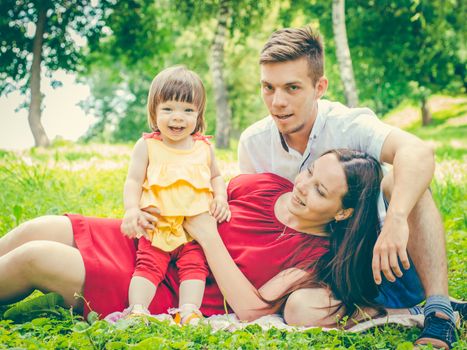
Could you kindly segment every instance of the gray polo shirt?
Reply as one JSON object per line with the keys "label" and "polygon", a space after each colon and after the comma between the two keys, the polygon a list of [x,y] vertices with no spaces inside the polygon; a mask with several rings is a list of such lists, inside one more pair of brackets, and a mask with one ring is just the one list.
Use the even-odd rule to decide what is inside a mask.
{"label": "gray polo shirt", "polygon": [[238,157],[240,172],[245,173],[260,173],[269,172],[277,174],[293,181],[297,174],[326,151],[337,148],[347,148],[367,152],[379,161],[383,144],[387,136],[394,128],[380,121],[369,108],[349,108],[340,103],[323,100],[318,100],[318,114],[309,137],[306,150],[303,155],[288,146],[275,124],[271,116],[266,117],[247,128],[241,135],[238,148]]}

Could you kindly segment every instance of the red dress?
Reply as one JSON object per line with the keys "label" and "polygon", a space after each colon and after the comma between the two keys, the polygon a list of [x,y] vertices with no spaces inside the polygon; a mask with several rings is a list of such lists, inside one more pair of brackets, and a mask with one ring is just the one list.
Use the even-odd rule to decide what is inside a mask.
{"label": "red dress", "polygon": [[[232,218],[230,222],[220,224],[218,228],[223,241],[236,264],[254,286],[258,289],[281,271],[294,266],[299,267],[305,261],[314,261],[327,251],[328,243],[326,238],[297,232],[281,224],[274,215],[274,205],[278,197],[284,193],[291,191],[293,185],[288,180],[273,174],[244,174],[231,180],[228,187],[229,202]],[[72,223],[76,244],[83,257],[86,271],[84,295],[91,309],[104,316],[114,311],[120,311],[128,306],[128,287],[135,265],[136,253],[135,242],[123,236],[120,230],[121,220],[85,217],[78,215],[68,215]],[[167,308],[178,306],[178,291],[179,283],[175,264],[171,263],[165,279],[159,286],[155,297],[149,309],[154,314],[167,313]],[[225,313],[223,297],[211,273],[207,279],[201,311],[206,316]]]}

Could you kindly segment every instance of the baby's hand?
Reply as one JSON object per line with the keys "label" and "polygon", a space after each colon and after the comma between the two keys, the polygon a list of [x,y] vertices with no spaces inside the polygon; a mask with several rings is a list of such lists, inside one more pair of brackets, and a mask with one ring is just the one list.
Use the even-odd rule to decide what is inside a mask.
{"label": "baby's hand", "polygon": [[157,219],[152,215],[138,208],[131,208],[126,211],[121,225],[121,230],[124,235],[130,238],[139,238],[143,236],[149,239],[146,229],[154,229]]}
{"label": "baby's hand", "polygon": [[230,221],[231,215],[230,209],[226,199],[224,196],[215,196],[211,204],[210,208],[210,212],[212,216],[216,219],[218,223],[221,223],[225,221]]}

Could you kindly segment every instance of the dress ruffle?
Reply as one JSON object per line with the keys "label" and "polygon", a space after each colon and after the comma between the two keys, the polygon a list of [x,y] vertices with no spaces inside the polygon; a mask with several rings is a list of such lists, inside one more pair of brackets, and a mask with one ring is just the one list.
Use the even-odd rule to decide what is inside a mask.
{"label": "dress ruffle", "polygon": [[147,172],[147,179],[144,185],[145,189],[151,189],[156,190],[160,188],[168,187],[179,182],[184,182],[196,189],[201,190],[203,189],[212,191],[210,180],[211,177],[210,170],[207,164],[189,164],[187,167],[177,163],[167,163],[163,164],[160,164],[149,166]]}

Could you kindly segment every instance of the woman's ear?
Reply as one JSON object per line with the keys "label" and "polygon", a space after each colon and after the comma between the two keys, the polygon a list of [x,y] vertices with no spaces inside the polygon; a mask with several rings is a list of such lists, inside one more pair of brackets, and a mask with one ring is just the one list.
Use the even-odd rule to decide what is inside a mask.
{"label": "woman's ear", "polygon": [[345,220],[347,219],[353,215],[354,209],[352,208],[346,208],[348,209],[343,209],[339,210],[337,214],[335,216],[335,222]]}

